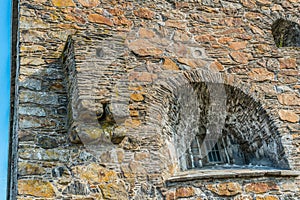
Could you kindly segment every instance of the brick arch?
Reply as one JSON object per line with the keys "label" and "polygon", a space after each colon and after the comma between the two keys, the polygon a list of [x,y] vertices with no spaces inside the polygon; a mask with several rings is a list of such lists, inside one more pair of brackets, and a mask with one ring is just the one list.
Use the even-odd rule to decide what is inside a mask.
{"label": "brick arch", "polygon": [[[226,75],[205,70],[197,69],[176,74],[176,75],[164,80],[155,82],[154,90],[148,101],[149,109],[149,125],[154,124],[162,127],[160,129],[161,136],[169,150],[170,162],[174,164],[178,171],[180,167],[183,170],[190,168],[181,164],[181,157],[185,150],[178,152],[182,145],[187,148],[192,143],[193,137],[187,137],[183,134],[184,130],[177,125],[181,123],[177,116],[174,117],[174,113],[179,113],[179,118],[185,118],[188,122],[182,125],[188,127],[185,131],[196,131],[192,129],[202,124],[206,123],[206,130],[211,132],[216,131],[221,131],[226,140],[231,140],[235,141],[231,145],[238,144],[242,148],[247,159],[239,164],[249,165],[248,164],[264,165],[275,168],[290,168],[286,156],[281,140],[281,134],[276,124],[276,119],[268,109],[260,102],[258,94],[251,93],[251,86],[241,81],[233,75]],[[187,115],[194,115],[193,110],[188,110],[186,114],[182,114],[183,109],[178,108],[184,106],[187,100],[190,105],[189,109],[200,106],[200,114],[197,115],[197,120],[192,119]],[[213,113],[207,114],[207,109],[217,110],[220,114],[224,111],[228,113],[224,116],[214,116]],[[209,96],[214,99],[211,103],[216,104],[216,107],[205,104],[205,97],[200,95]],[[207,122],[207,118],[211,118],[214,117],[216,123]],[[199,98],[200,102],[195,102],[190,98]],[[200,93],[206,90],[203,95]],[[182,144],[178,142],[183,140]],[[219,128],[216,124],[220,124]],[[230,163],[235,165],[235,162]]]}

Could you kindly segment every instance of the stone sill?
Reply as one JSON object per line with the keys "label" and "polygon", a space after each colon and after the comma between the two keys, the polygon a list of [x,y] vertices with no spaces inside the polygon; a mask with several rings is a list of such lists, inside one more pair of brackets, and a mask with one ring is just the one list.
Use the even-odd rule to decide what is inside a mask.
{"label": "stone sill", "polygon": [[181,182],[198,180],[205,179],[214,179],[233,178],[242,178],[263,177],[268,177],[272,176],[279,177],[295,177],[300,176],[300,171],[286,170],[267,170],[247,169],[227,169],[223,170],[190,170],[182,172],[179,173],[174,176],[173,176],[166,180],[166,184]]}

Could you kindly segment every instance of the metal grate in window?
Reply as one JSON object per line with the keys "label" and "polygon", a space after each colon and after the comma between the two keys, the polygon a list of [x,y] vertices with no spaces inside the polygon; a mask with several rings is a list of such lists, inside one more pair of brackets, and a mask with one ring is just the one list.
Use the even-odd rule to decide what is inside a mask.
{"label": "metal grate in window", "polygon": [[207,153],[208,151],[207,155],[208,157],[208,161],[212,163],[218,163],[222,162],[222,160],[220,154],[219,146],[217,140],[209,139],[211,140],[206,140],[205,143],[205,147]]}

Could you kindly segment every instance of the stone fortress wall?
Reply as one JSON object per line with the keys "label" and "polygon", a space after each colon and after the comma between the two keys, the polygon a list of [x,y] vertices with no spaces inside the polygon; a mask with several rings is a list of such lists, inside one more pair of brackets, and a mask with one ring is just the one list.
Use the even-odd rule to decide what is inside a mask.
{"label": "stone fortress wall", "polygon": [[[19,199],[197,199],[269,199],[300,199],[299,184],[295,171],[300,170],[299,136],[300,132],[299,48],[282,46],[282,41],[275,45],[271,29],[276,20],[282,18],[299,24],[300,3],[296,0],[277,1],[261,0],[243,0],[157,1],[54,0],[19,0],[19,64],[16,81],[16,123],[15,128],[18,139],[16,159],[18,172],[11,177],[17,179],[17,189],[10,192]],[[263,148],[259,141],[272,141],[276,147],[270,149],[271,143],[266,143],[268,149],[275,152],[276,162],[292,170],[273,171],[237,170],[209,171],[198,169],[182,172],[175,151],[177,147],[171,131],[176,125],[173,112],[181,113],[181,117],[186,117],[186,127],[194,123],[192,106],[196,104],[189,98],[181,98],[192,108],[187,111],[172,111],[172,106],[182,94],[188,97],[195,95],[189,83],[207,83],[213,110],[220,113],[224,109],[234,117],[228,120],[235,122],[234,131],[241,131],[243,137],[252,138],[247,148]],[[207,114],[206,118],[212,118],[210,127],[229,124],[223,115]],[[270,131],[262,132],[263,122],[270,126]],[[193,126],[182,132],[178,131],[178,138],[184,137],[184,132],[192,130]],[[232,105],[227,108],[226,99],[231,99]]]}

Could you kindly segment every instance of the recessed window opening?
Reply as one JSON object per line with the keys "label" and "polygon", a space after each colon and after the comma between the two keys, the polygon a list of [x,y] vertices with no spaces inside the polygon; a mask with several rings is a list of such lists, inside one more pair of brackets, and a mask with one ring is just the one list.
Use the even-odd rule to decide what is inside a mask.
{"label": "recessed window opening", "polygon": [[[289,169],[288,161],[287,161],[281,141],[281,138],[274,121],[270,117],[259,102],[237,88],[227,85],[214,83],[210,88],[218,88],[223,87],[226,93],[225,111],[224,112],[216,100],[209,99],[214,95],[210,95],[214,90],[209,89],[205,83],[194,83],[195,96],[191,95],[176,98],[171,106],[169,116],[171,127],[167,130],[171,130],[173,137],[180,167],[183,170],[198,168],[212,168],[216,169],[233,168],[245,168],[268,169],[274,168]],[[224,119],[221,127],[220,125],[220,118]]]}
{"label": "recessed window opening", "polygon": [[281,19],[277,19],[272,25],[272,33],[275,43],[277,47],[300,47],[300,25],[295,22],[294,22],[280,18]]}

